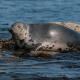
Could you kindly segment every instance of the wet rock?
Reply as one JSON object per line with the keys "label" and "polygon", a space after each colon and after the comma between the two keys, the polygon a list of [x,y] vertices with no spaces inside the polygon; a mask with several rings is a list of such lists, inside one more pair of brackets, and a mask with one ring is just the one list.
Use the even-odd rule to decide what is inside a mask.
{"label": "wet rock", "polygon": [[15,42],[12,40],[0,40],[0,49],[14,49],[15,45]]}
{"label": "wet rock", "polygon": [[70,22],[72,21],[68,22],[51,22],[48,24],[53,24],[54,25],[55,24],[60,25],[66,27],[75,31],[80,32],[80,24],[78,24],[74,22]]}

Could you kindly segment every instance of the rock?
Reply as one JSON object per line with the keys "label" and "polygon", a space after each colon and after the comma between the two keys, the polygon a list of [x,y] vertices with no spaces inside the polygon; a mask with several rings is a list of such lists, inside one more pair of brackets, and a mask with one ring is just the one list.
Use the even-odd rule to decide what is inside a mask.
{"label": "rock", "polygon": [[14,49],[15,43],[13,40],[0,40],[0,49]]}
{"label": "rock", "polygon": [[51,22],[48,24],[55,24],[63,26],[73,30],[79,32],[80,34],[80,24],[78,24],[74,22]]}

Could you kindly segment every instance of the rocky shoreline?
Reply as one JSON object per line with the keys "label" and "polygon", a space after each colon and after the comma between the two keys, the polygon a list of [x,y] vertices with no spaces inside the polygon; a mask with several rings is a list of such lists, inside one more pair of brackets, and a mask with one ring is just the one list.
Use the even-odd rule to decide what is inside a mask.
{"label": "rocky shoreline", "polygon": [[78,24],[74,22],[50,22],[50,24],[55,24],[60,25],[66,27],[75,31],[80,32],[80,24]]}

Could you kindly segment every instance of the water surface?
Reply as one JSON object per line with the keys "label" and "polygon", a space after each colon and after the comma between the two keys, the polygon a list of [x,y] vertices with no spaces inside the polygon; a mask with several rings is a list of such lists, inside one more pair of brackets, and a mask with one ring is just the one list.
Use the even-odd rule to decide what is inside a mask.
{"label": "water surface", "polygon": [[80,18],[80,0],[75,1],[77,0],[0,0],[0,26],[2,27],[7,26],[11,26],[9,25],[17,21],[20,21],[28,23],[41,23],[39,22],[43,23],[46,22],[61,21],[71,21],[79,23],[80,21],[79,16]]}
{"label": "water surface", "polygon": [[[45,79],[47,80],[56,78],[61,77],[74,78],[72,79],[77,80],[76,78],[80,79],[80,52],[74,52],[64,53],[56,55],[51,59],[50,58],[48,59],[40,58],[26,57],[25,59],[14,56],[13,54],[17,52],[16,51],[2,50],[0,50],[0,80],[18,80],[37,79]],[[27,23],[43,23],[57,21],[72,21],[78,23],[80,22],[80,0],[0,0],[0,39],[6,39],[11,38],[11,36],[7,31],[9,26],[10,28],[11,24],[17,21],[19,21]],[[60,80],[60,78],[58,79]],[[4,29],[1,29],[2,28]]]}

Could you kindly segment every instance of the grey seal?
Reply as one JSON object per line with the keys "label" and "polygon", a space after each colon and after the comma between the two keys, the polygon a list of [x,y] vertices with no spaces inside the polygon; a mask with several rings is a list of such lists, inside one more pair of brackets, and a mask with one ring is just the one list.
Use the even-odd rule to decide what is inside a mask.
{"label": "grey seal", "polygon": [[63,26],[62,26],[55,24],[51,24],[47,23],[43,24],[32,24],[18,23],[14,23],[11,28],[10,31],[12,35],[14,40],[15,40],[17,46],[21,48],[25,47],[26,48],[32,48],[37,51],[41,50],[46,51],[53,51],[62,50],[66,50],[72,48],[70,49],[75,48],[76,48],[80,49],[79,44],[80,46],[80,34],[77,32]]}

